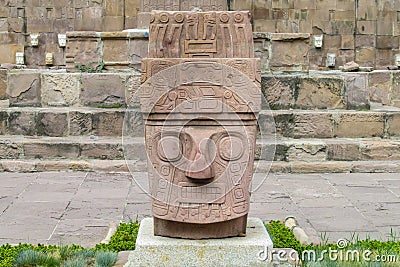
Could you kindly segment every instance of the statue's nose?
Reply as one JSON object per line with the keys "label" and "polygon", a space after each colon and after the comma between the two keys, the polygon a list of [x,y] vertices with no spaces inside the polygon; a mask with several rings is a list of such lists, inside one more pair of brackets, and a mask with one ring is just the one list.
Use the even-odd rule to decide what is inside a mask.
{"label": "statue's nose", "polygon": [[198,180],[208,180],[214,178],[214,175],[212,167],[212,161],[213,155],[211,155],[213,149],[209,149],[209,147],[207,143],[210,143],[207,141],[205,142],[201,142],[201,143],[198,147],[193,159],[191,159],[192,161],[187,170],[186,175],[188,178]]}

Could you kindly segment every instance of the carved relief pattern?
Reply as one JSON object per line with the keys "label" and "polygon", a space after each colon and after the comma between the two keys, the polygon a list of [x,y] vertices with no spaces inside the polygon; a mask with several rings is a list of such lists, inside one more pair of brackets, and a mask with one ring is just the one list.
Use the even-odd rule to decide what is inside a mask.
{"label": "carved relief pattern", "polygon": [[[164,126],[146,126],[146,132],[147,148],[152,165],[150,186],[152,195],[157,199],[153,201],[153,212],[156,217],[167,220],[194,223],[212,223],[230,220],[243,216],[248,213],[250,196],[248,189],[250,185],[253,165],[253,157],[249,157],[248,151],[254,151],[256,136],[248,133],[256,132],[256,124],[245,126],[245,130],[237,126],[190,126],[199,131],[210,131],[210,137],[216,144],[218,152],[211,166],[217,179],[209,184],[201,186],[188,180],[183,169],[187,169],[186,162],[179,162],[181,157],[190,158],[191,150],[195,148],[197,144],[192,144],[192,138],[179,137],[180,147],[176,162],[169,162],[160,151],[160,140],[166,137],[160,132],[174,132],[175,126],[169,129]],[[234,142],[235,145],[242,144],[241,151],[228,152],[231,146],[227,146],[226,142]],[[180,133],[185,132],[186,125]],[[180,134],[170,134],[176,136]],[[225,133],[225,129],[229,134]]]}
{"label": "carved relief pattern", "polygon": [[254,58],[254,49],[252,31],[250,20],[250,14],[247,12],[237,12],[210,12],[206,13],[198,12],[153,12],[150,27],[150,37],[149,57],[152,58]]}
{"label": "carved relief pattern", "polygon": [[203,11],[222,11],[227,10],[227,0],[141,0],[140,12],[150,12],[154,10],[178,11],[191,11],[196,8],[200,8]]}
{"label": "carved relief pattern", "polygon": [[[150,113],[153,106],[165,93],[173,88],[177,88],[181,84],[186,84],[196,82],[209,83],[223,85],[226,90],[233,93],[221,92],[220,98],[236,112],[257,112],[260,110],[261,102],[260,78],[259,59],[215,59],[208,62],[204,62],[198,59],[145,59],[142,63],[142,69],[146,70],[146,77],[142,77],[142,80],[147,82],[142,91],[141,101],[142,105],[142,111],[146,113]],[[247,105],[248,107],[239,108],[240,105]],[[159,74],[161,70],[165,71]],[[237,102],[237,106],[233,105]],[[156,111],[161,113],[161,110]]]}
{"label": "carved relief pattern", "polygon": [[[145,132],[146,148],[149,158],[150,191],[153,197],[153,215],[162,220],[200,224],[208,224],[228,221],[244,217],[249,212],[250,196],[249,190],[253,172],[257,125],[256,117],[261,108],[261,79],[260,60],[254,58],[253,38],[249,12],[230,12],[226,11],[200,12],[176,12],[158,11],[152,13],[150,29],[149,58],[142,61],[142,85],[140,93],[141,108],[146,120]],[[212,0],[195,1],[183,0],[179,3],[181,8],[189,10],[199,6],[206,6],[213,10],[223,10],[222,1]],[[148,6],[155,1],[142,1]]]}

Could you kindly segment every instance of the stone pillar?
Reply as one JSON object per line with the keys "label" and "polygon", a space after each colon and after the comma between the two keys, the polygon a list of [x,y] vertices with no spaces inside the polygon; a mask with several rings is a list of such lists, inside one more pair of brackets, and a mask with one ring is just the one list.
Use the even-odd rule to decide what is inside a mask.
{"label": "stone pillar", "polygon": [[227,0],[141,0],[140,7],[140,11],[138,15],[138,29],[148,29],[150,22],[150,12],[154,10],[177,11],[190,11],[194,9],[200,9],[203,11],[228,11]]}
{"label": "stone pillar", "polygon": [[220,238],[245,235],[250,201],[249,189],[252,178],[257,128],[257,117],[261,107],[261,81],[260,60],[254,58],[253,37],[249,12],[162,12],[152,12],[149,39],[149,58],[143,60],[142,69],[143,74],[140,101],[145,120],[145,135],[148,158],[150,190],[153,197],[152,207],[154,218],[154,235],[193,239]]}

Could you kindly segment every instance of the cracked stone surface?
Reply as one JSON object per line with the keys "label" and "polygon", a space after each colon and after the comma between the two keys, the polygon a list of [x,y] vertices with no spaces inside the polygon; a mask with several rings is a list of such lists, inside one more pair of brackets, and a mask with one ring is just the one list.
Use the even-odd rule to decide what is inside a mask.
{"label": "cracked stone surface", "polygon": [[[0,173],[0,226],[0,244],[10,243],[15,244],[20,242],[54,244],[80,244],[87,247],[93,246],[104,239],[112,222],[140,220],[151,215],[150,198],[140,189],[139,185],[146,185],[146,173],[134,173],[137,183],[131,179],[131,175],[127,173],[100,174],[96,173],[48,172],[46,173]],[[354,232],[361,238],[369,237],[385,240],[390,236],[390,232],[400,233],[400,183],[399,174],[271,174],[265,179],[264,175],[257,173],[254,177],[249,217],[258,217],[265,221],[274,220],[282,220],[289,216],[295,216],[301,226],[310,237],[312,242],[320,242],[322,237],[334,243],[340,238],[350,238]]]}

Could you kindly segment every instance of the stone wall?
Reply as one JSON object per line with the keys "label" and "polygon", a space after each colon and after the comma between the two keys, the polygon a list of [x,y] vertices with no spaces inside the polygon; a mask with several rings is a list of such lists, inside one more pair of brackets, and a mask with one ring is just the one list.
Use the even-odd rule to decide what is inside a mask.
{"label": "stone wall", "polygon": [[[327,69],[326,57],[328,53],[335,54],[337,58],[334,68],[338,68],[346,62],[355,61],[362,66],[383,69],[395,64],[395,55],[399,53],[400,17],[400,1],[396,0],[229,0],[229,8],[235,10],[249,10],[253,13],[254,32],[288,33],[300,33],[300,37],[293,41],[289,39],[271,40],[280,45],[282,51],[292,50],[300,47],[298,54],[287,57],[271,58],[270,65],[272,70],[276,69],[287,70]],[[0,0],[0,63],[15,63],[15,52],[25,52],[26,65],[34,68],[65,67],[66,50],[58,46],[57,35],[72,31],[86,31],[105,32],[118,31],[137,27],[137,19],[140,8],[140,0],[32,0],[28,1],[18,0]],[[299,60],[299,55],[307,61],[294,67],[288,67],[286,62],[280,67],[280,61]],[[315,48],[313,42],[314,36],[324,35],[322,48]],[[30,38],[31,33],[40,33],[38,46],[32,46]],[[54,61],[53,65],[46,65],[45,60],[46,53],[53,53]],[[308,38],[304,39],[304,34],[309,34]],[[306,50],[305,43],[309,46]]]}
{"label": "stone wall", "polygon": [[[320,72],[300,73],[288,75],[283,74],[279,75],[266,74],[262,75],[262,89],[271,109],[293,109],[312,110],[316,108],[325,109],[368,109],[371,102],[400,107],[400,71],[375,71],[371,72],[346,73],[342,72]],[[11,107],[93,107],[98,108],[125,107],[139,87],[141,76],[140,72],[96,73],[71,73],[34,70],[0,70],[0,99],[9,99]]]}
{"label": "stone wall", "polygon": [[323,47],[316,50],[312,45],[308,55],[311,69],[322,69],[326,67],[326,57],[329,52],[337,55],[337,67],[346,62],[355,61],[362,66],[383,69],[395,63],[395,54],[399,53],[400,15],[400,1],[396,0],[266,0],[262,1],[248,0],[231,0],[231,9],[248,9],[252,11],[254,18],[254,27],[256,32],[295,33],[308,33],[312,35],[324,35]]}

